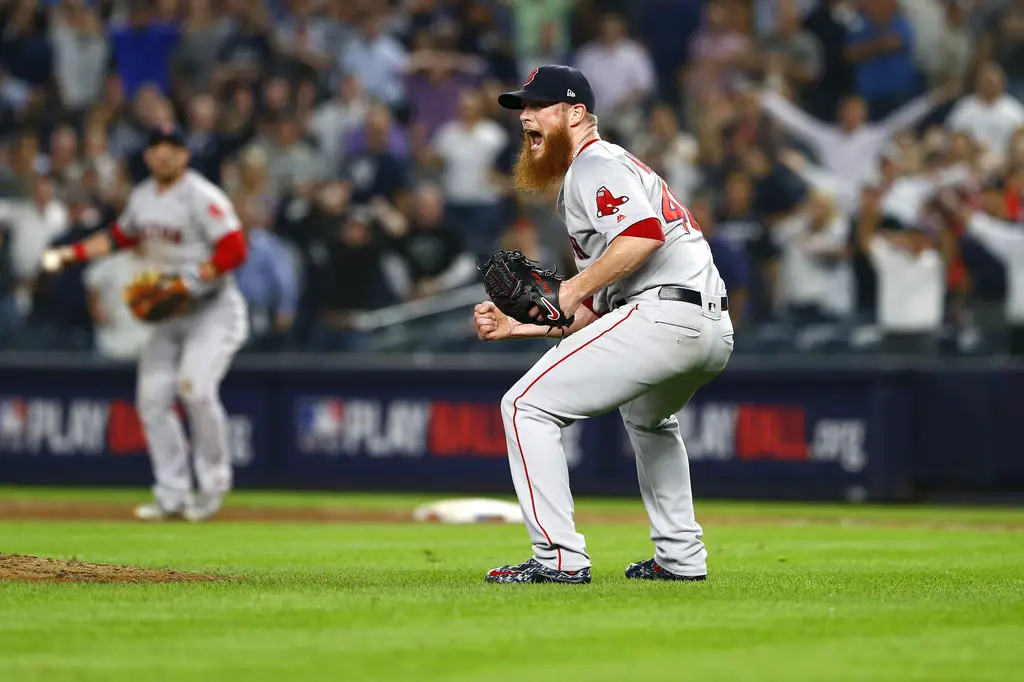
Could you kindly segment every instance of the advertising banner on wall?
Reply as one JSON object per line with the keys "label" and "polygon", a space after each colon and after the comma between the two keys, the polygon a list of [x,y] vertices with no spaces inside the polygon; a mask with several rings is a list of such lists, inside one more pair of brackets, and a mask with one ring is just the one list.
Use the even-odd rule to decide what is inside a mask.
{"label": "advertising banner on wall", "polygon": [[[63,484],[72,483],[149,485],[152,480],[146,439],[134,405],[134,377],[127,374],[114,375],[101,382],[89,381],[89,374],[54,373],[14,392],[0,392],[0,481]],[[271,424],[266,391],[257,387],[224,388],[222,395],[229,417],[229,441],[236,478],[241,485],[262,483],[269,470]],[[188,433],[188,421],[179,405],[177,411]]]}

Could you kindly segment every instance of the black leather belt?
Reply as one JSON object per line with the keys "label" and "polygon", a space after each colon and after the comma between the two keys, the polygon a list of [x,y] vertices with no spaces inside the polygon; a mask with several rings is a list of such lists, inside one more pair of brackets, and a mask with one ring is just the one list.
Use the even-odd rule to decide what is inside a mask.
{"label": "black leather belt", "polygon": [[[674,286],[661,286],[659,290],[659,299],[666,300],[690,303],[702,308],[703,300],[701,293],[697,291],[682,287]],[[711,297],[719,299],[721,308],[720,311],[711,310],[708,312],[725,312],[729,310],[728,297],[724,295],[720,297]],[[620,299],[611,303],[610,308],[615,309],[623,305],[627,299]],[[710,301],[709,305],[715,305],[714,301]]]}
{"label": "black leather belt", "polygon": [[[667,300],[683,302],[694,304],[701,307],[703,299],[700,292],[686,288],[674,286],[662,286],[659,291],[659,298],[662,300]],[[729,310],[727,296],[720,297],[721,313]]]}

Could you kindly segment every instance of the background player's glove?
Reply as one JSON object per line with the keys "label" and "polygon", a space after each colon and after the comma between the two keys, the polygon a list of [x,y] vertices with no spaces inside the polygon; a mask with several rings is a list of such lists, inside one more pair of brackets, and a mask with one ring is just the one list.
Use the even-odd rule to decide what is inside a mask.
{"label": "background player's glove", "polygon": [[124,299],[138,319],[147,322],[156,322],[188,311],[191,305],[192,297],[187,279],[180,274],[162,274],[152,270],[139,273],[123,290]]}
{"label": "background player's glove", "polygon": [[554,327],[568,327],[574,322],[574,316],[566,316],[559,305],[559,290],[562,279],[556,276],[555,269],[544,270],[535,262],[527,258],[522,252],[502,250],[492,256],[480,267],[488,297],[500,311],[519,322]]}

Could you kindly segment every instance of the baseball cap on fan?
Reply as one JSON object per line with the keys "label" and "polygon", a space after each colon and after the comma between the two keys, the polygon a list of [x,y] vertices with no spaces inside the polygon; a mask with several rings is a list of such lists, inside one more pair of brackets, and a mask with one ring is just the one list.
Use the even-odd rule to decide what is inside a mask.
{"label": "baseball cap on fan", "polygon": [[533,70],[526,80],[522,89],[501,94],[498,98],[499,105],[508,109],[523,109],[526,102],[550,103],[561,102],[573,105],[580,104],[586,107],[588,113],[593,113],[596,105],[594,92],[588,80],[581,71],[572,67],[561,65],[544,65]]}

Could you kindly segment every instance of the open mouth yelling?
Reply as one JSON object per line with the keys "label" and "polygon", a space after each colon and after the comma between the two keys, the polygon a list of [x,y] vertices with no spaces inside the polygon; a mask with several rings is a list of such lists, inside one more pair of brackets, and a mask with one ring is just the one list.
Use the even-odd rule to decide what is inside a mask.
{"label": "open mouth yelling", "polygon": [[530,146],[531,150],[538,150],[543,144],[543,137],[540,132],[531,130],[526,130],[525,133],[530,142]]}

